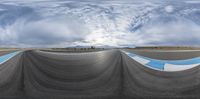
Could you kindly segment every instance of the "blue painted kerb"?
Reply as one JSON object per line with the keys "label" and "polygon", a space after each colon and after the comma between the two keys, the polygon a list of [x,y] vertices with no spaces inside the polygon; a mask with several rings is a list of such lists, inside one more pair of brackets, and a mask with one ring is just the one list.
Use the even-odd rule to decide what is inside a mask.
{"label": "blue painted kerb", "polygon": [[0,56],[0,64],[1,64],[5,62],[19,53],[19,51],[16,51],[8,54],[6,54],[2,56]]}

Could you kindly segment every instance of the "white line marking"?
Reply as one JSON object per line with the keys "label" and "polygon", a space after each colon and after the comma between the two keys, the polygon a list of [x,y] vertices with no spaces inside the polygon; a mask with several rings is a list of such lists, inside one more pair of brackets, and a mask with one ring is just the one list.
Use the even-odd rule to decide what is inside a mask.
{"label": "white line marking", "polygon": [[[16,54],[12,56],[1,62],[0,61],[0,65],[6,62],[21,52],[16,52]],[[13,51],[13,53],[14,53],[14,52]]]}
{"label": "white line marking", "polygon": [[149,60],[136,56],[132,57],[130,58],[132,58],[136,61],[144,65],[145,65],[150,62]]}
{"label": "white line marking", "polygon": [[164,71],[181,71],[193,68],[200,65],[200,63],[196,64],[186,65],[178,65],[170,64],[166,63],[164,66]]}

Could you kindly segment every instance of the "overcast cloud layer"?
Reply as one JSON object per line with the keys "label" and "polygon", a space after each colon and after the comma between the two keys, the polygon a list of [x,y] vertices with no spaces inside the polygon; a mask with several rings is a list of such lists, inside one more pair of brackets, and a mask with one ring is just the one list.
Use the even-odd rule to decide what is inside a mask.
{"label": "overcast cloud layer", "polygon": [[53,47],[84,46],[88,46],[92,45],[97,46],[116,46],[120,47],[125,46],[151,46],[160,45],[167,46],[165,45],[176,46],[200,46],[200,2],[195,0],[191,1],[171,0],[168,1],[152,0],[135,1],[131,0],[120,1],[114,0],[105,1],[95,0],[86,0],[88,1],[78,0],[67,1],[61,0],[13,0],[0,0],[0,47]]}

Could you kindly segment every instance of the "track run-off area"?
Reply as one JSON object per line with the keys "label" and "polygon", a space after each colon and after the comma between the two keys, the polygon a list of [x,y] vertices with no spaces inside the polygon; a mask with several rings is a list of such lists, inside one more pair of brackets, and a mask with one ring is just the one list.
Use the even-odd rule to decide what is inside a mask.
{"label": "track run-off area", "polygon": [[163,52],[146,52],[127,50],[120,50],[115,49],[111,50],[101,51],[96,52],[76,53],[50,52],[37,50],[21,51],[16,51],[0,56],[0,99],[139,99],[166,99],[181,98],[179,99],[188,98],[200,98],[200,51],[186,51],[188,52],[181,51],[169,52],[171,51]]}
{"label": "track run-off area", "polygon": [[20,53],[20,51],[16,51],[14,52],[0,56],[0,65],[7,61],[19,53]]}
{"label": "track run-off area", "polygon": [[200,57],[190,58],[192,59],[178,60],[162,60],[154,59],[146,57],[132,53],[123,51],[125,53],[130,57],[136,61],[147,67],[157,70],[164,71],[169,71],[167,72],[174,71],[180,71],[190,69],[192,68],[200,65]]}

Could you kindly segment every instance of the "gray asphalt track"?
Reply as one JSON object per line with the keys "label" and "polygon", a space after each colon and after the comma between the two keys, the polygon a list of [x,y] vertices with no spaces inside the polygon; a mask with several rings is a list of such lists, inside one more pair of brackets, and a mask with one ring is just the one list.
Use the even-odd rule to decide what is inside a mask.
{"label": "gray asphalt track", "polygon": [[22,85],[23,83],[22,78],[23,74],[21,73],[23,73],[22,69],[23,71],[22,58],[22,53],[21,53],[16,56],[12,58],[8,61],[0,65],[0,99],[7,99],[21,97],[23,93],[23,85]]}
{"label": "gray asphalt track", "polygon": [[[196,67],[188,70],[176,72],[163,72],[154,70],[147,67],[143,66],[132,59],[125,54],[118,50],[109,50],[107,51],[94,52],[88,53],[70,54],[50,52],[38,51],[26,51],[17,55],[5,63],[0,66],[0,99],[174,99],[183,99],[200,98],[200,68]],[[163,58],[166,54],[162,54],[164,56],[160,56],[156,58]],[[182,58],[182,56],[178,55],[177,58]],[[151,54],[146,54],[150,56],[151,58]],[[189,53],[184,55],[190,55]],[[166,55],[170,55],[168,53]]]}
{"label": "gray asphalt track", "polygon": [[198,52],[197,50],[195,51],[191,50],[183,51],[178,50],[174,51],[167,50],[169,51],[163,50],[126,50],[126,51],[138,54],[139,55],[140,55],[156,59],[171,60],[178,60],[191,58],[198,57],[200,56],[200,49]]}
{"label": "gray asphalt track", "polygon": [[28,57],[24,60],[26,65],[28,66],[24,66],[25,74],[25,82],[26,86],[25,90],[28,96],[33,97],[37,99],[39,98],[44,99],[77,99],[75,98],[81,99],[85,98],[86,99],[107,98],[114,97],[118,97],[120,89],[120,76],[121,60],[121,56],[119,51],[109,51],[97,53],[88,54],[84,55],[63,55],[49,54],[38,52],[31,52],[27,52],[25,57]]}
{"label": "gray asphalt track", "polygon": [[160,99],[165,98],[169,99],[178,98],[182,99],[186,98],[188,99],[195,98],[199,99],[200,97],[200,76],[199,67],[196,67],[188,70],[176,72],[164,72],[151,69],[140,64],[134,61],[129,57],[127,57],[124,53],[122,56],[123,60],[123,64],[124,70],[123,68],[124,78],[124,91],[125,96],[130,97],[130,99],[135,98]]}
{"label": "gray asphalt track", "polygon": [[0,56],[7,54],[13,51],[0,51]]}

